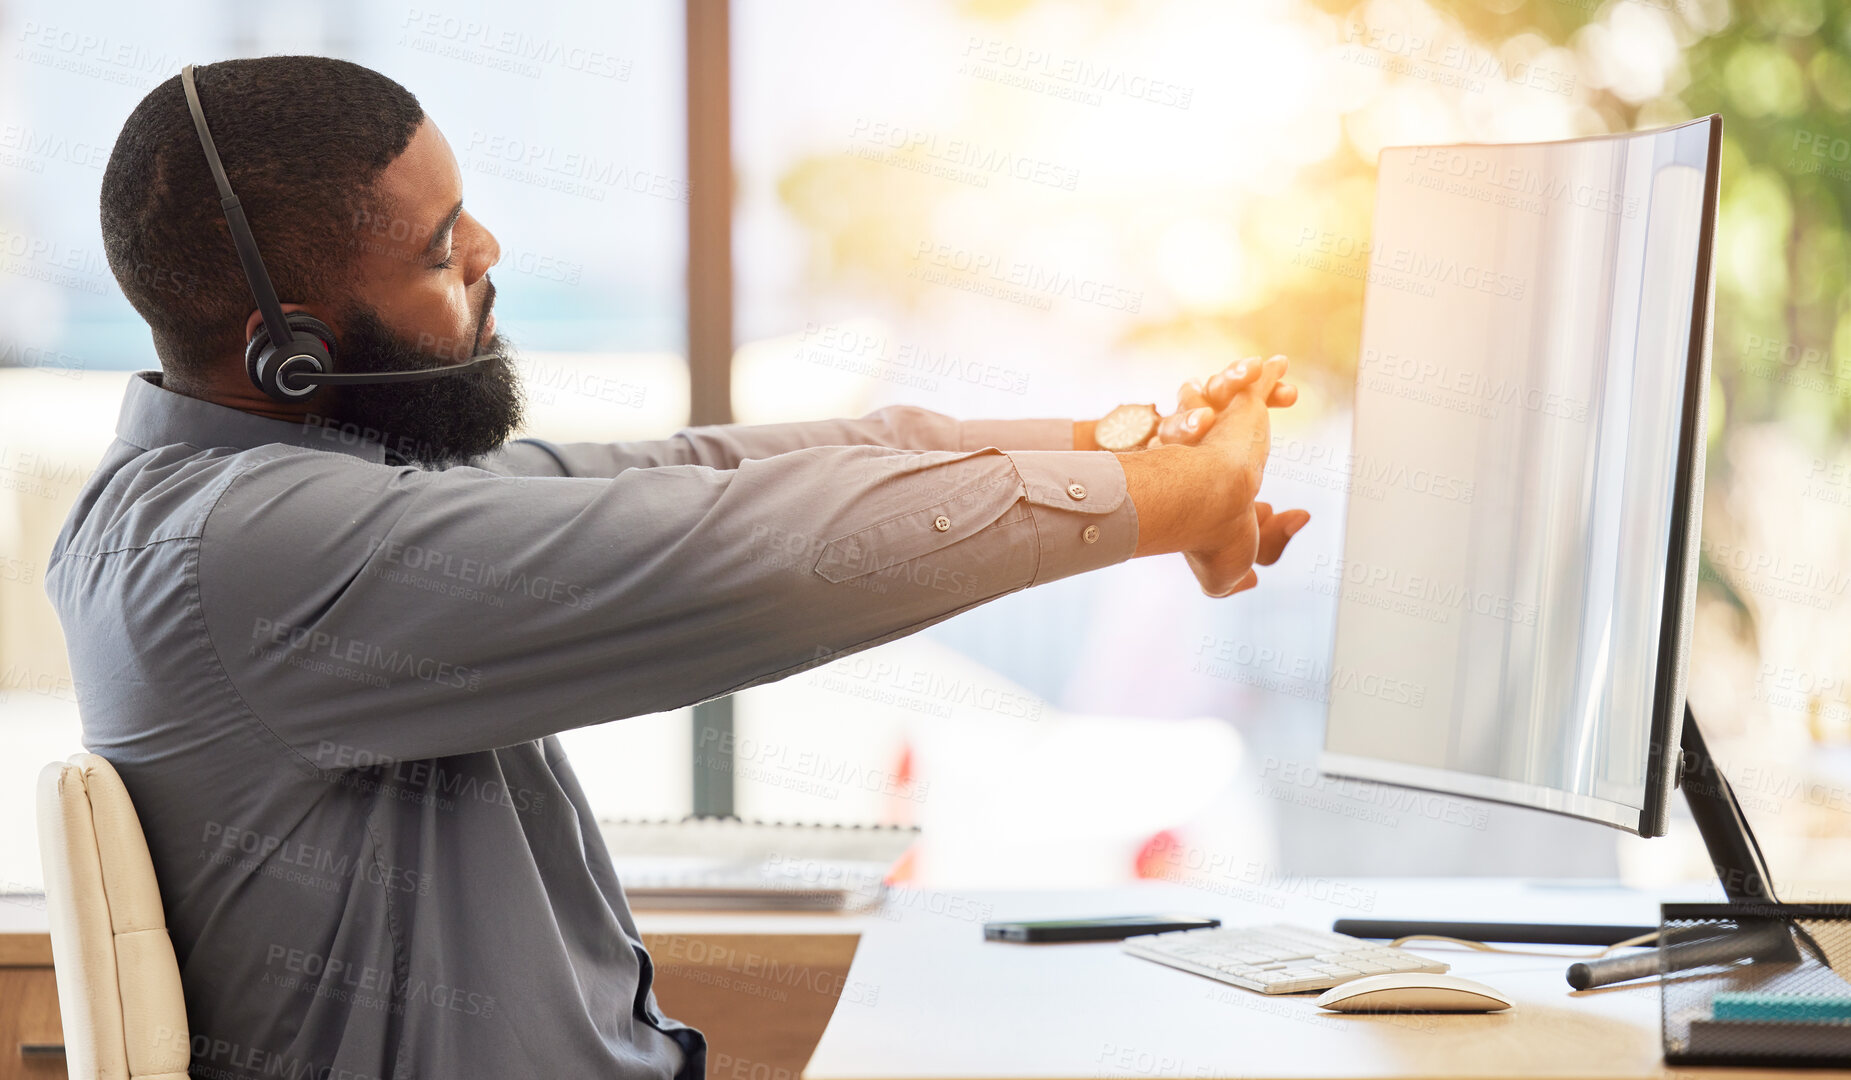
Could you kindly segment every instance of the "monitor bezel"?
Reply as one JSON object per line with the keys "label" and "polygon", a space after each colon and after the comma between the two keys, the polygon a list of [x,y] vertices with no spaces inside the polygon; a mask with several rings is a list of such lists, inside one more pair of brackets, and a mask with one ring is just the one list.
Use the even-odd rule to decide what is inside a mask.
{"label": "monitor bezel", "polygon": [[[1647,838],[1666,833],[1670,795],[1679,780],[1681,727],[1685,710],[1687,663],[1696,592],[1713,314],[1713,252],[1719,200],[1722,116],[1713,115],[1662,128],[1528,144],[1450,144],[1448,148],[1474,146],[1549,145],[1664,133],[1707,124],[1709,143],[1677,454],[1648,758],[1642,803],[1640,807],[1523,782],[1360,755],[1320,751],[1319,768],[1325,774],[1449,796],[1552,812],[1600,823]],[[1389,147],[1381,151],[1417,149],[1421,147]]]}

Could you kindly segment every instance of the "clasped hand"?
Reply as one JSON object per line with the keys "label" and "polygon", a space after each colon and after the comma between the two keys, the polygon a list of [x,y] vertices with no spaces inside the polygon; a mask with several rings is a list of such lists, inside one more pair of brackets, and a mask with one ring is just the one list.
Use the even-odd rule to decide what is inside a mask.
{"label": "clasped hand", "polygon": [[[1181,550],[1204,593],[1218,598],[1250,589],[1258,582],[1256,566],[1270,566],[1278,560],[1290,540],[1311,518],[1302,508],[1275,512],[1270,504],[1257,500],[1271,441],[1269,407],[1290,407],[1298,398],[1295,387],[1283,381],[1289,364],[1283,355],[1263,360],[1255,356],[1233,363],[1203,384],[1192,380],[1181,387],[1177,411],[1163,418],[1148,450],[1120,457],[1127,463],[1134,458],[1165,459],[1165,467],[1149,480],[1181,481],[1194,489],[1194,510],[1184,522],[1174,524],[1181,534],[1171,538],[1168,550]],[[1140,548],[1146,547],[1141,528]]]}

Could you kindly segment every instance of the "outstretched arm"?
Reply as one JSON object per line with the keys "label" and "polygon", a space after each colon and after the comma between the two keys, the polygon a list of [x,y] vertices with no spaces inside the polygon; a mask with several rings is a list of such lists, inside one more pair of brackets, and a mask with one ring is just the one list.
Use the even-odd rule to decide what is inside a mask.
{"label": "outstretched arm", "polygon": [[[478,464],[487,470],[505,475],[543,475],[611,478],[628,469],[690,464],[719,469],[736,469],[742,462],[819,446],[876,446],[909,451],[970,451],[992,447],[1006,451],[1099,450],[1093,438],[1096,419],[959,420],[922,407],[888,406],[860,418],[763,425],[715,425],[686,428],[667,439],[608,443],[560,443],[537,439],[517,440]],[[1210,379],[1218,409],[1259,374],[1257,361],[1247,375],[1236,377],[1225,371]],[[1166,420],[1166,425],[1181,423],[1190,406],[1209,402],[1205,390],[1186,384],[1176,413]],[[1297,394],[1289,384],[1279,383],[1270,393],[1270,405],[1290,405]],[[1193,441],[1175,436],[1164,441]]]}
{"label": "outstretched arm", "polygon": [[543,475],[611,478],[628,469],[678,465],[701,465],[717,469],[734,469],[748,459],[762,459],[817,446],[873,446],[912,451],[970,451],[990,447],[1006,450],[1069,450],[1080,448],[1075,441],[1075,422],[1067,419],[987,420],[963,421],[915,406],[889,406],[860,418],[763,425],[716,425],[686,428],[667,439],[609,443],[558,443],[535,439],[517,440],[480,463],[484,469],[508,475]]}
{"label": "outstretched arm", "polygon": [[[1207,593],[1236,591],[1265,550],[1253,507],[1268,444],[1264,398],[1284,361],[1231,400],[1201,443],[1121,455],[1062,451],[903,452],[874,447],[813,447],[716,471],[695,464],[628,470],[614,479],[509,477],[463,466],[439,472],[392,468],[334,454],[260,453],[226,487],[205,525],[198,565],[199,597],[226,682],[266,731],[320,769],[358,760],[415,760],[509,745],[578,726],[686,705],[777,678],[908,633],[1000,595],[1141,555],[1185,552]],[[273,559],[313,535],[313,558]]]}

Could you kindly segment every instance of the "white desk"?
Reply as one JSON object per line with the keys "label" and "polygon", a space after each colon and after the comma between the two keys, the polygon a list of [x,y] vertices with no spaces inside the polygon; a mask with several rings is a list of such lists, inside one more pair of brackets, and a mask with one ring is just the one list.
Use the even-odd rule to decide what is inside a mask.
{"label": "white desk", "polygon": [[[1563,978],[1567,960],[1432,949],[1460,974],[1491,984],[1518,1002],[1509,1013],[1454,1016],[1335,1015],[1315,1008],[1312,995],[1263,996],[1125,955],[1113,944],[1027,946],[983,942],[984,920],[1176,911],[1216,915],[1232,926],[1288,921],[1324,929],[1341,916],[1655,924],[1660,897],[1615,890],[1525,886],[1505,880],[1430,881],[1286,879],[1245,891],[1271,902],[1242,902],[1199,889],[1153,884],[1094,892],[1006,893],[896,893],[882,911],[857,916],[640,912],[637,921],[652,949],[664,1011],[706,1028],[713,1039],[710,1080],[793,1080],[826,1016],[828,1025],[801,1075],[809,1080],[897,1080],[901,1078],[1392,1078],[1742,1078],[1756,1076],[1851,1080],[1849,1072],[1666,1069],[1661,1063],[1657,987],[1649,983],[1572,994]],[[30,978],[50,1007],[20,1019],[40,1042],[58,1038],[43,909],[0,903],[0,1000],[0,1015],[20,1002],[6,978]],[[1709,899],[1702,890],[1661,899]]]}
{"label": "white desk", "polygon": [[[1315,1007],[1313,995],[1264,996],[1123,954],[1116,944],[1017,945],[983,942],[979,919],[926,915],[910,908],[898,920],[866,919],[848,978],[864,1001],[842,997],[803,1075],[808,1080],[923,1078],[1231,1077],[1260,1078],[1548,1077],[1609,1078],[1779,1075],[1842,1079],[1851,1073],[1667,1069],[1661,1062],[1657,985],[1651,983],[1574,994],[1563,979],[1568,960],[1488,954],[1441,946],[1420,950],[1513,997],[1516,1007],[1502,1014],[1370,1016],[1333,1014]],[[1657,924],[1659,897],[1611,889],[1525,887],[1509,880],[1313,880],[1266,890],[1272,904],[1235,901],[1200,889],[1154,884],[1100,892],[969,894],[963,909],[991,905],[996,918],[1052,918],[1171,911],[1215,915],[1231,926],[1290,921],[1327,930],[1336,916]],[[1340,895],[1347,906],[1317,902],[1315,895]],[[1702,890],[1661,899],[1710,899]]]}

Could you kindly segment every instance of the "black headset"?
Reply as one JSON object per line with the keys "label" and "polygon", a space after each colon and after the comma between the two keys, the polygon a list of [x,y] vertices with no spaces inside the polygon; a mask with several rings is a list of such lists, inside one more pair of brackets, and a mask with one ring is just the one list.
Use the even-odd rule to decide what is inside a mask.
{"label": "black headset", "polygon": [[263,321],[246,345],[246,370],[253,384],[270,398],[283,402],[300,401],[325,385],[354,385],[420,381],[462,373],[501,357],[496,353],[482,354],[454,365],[437,368],[360,374],[335,374],[335,335],[324,322],[300,312],[284,315],[241,206],[230,186],[204,116],[194,78],[194,65],[183,66],[181,76],[188,106],[210,168],[236,249]]}

